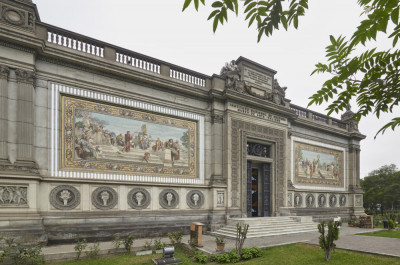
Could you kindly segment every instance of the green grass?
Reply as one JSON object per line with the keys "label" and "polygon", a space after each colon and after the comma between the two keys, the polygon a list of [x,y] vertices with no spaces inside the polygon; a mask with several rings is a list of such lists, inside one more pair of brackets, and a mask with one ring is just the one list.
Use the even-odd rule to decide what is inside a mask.
{"label": "green grass", "polygon": [[400,229],[396,230],[395,232],[395,230],[389,231],[387,230],[381,231],[370,233],[364,233],[358,234],[356,235],[370,236],[381,237],[396,238],[400,239]]}
{"label": "green grass", "polygon": [[[328,264],[325,262],[324,253],[319,247],[312,245],[304,244],[298,243],[300,244],[294,244],[282,246],[274,247],[263,250],[263,257],[253,259],[249,261],[236,263],[236,264],[257,265],[267,264],[298,265],[327,264],[332,265],[341,264],[383,265],[381,264],[389,265],[396,264],[400,265],[400,259],[384,256],[341,250],[335,250],[332,254],[331,259]],[[151,260],[153,258],[160,258],[160,253],[147,256],[137,256],[129,255],[102,257],[94,260],[88,260],[72,261],[56,264],[63,265],[71,264],[78,265],[97,265],[110,264],[114,265],[149,264],[153,264]],[[179,250],[177,250],[175,256],[182,259],[182,264],[200,264],[194,262]]]}

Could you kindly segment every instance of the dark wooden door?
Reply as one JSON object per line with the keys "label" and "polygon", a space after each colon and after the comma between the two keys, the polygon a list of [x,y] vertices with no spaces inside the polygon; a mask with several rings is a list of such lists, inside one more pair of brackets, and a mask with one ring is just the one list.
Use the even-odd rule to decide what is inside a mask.
{"label": "dark wooden door", "polygon": [[247,161],[247,217],[251,217],[252,215],[252,177],[252,161],[248,160],[250,161]]}
{"label": "dark wooden door", "polygon": [[270,214],[270,210],[271,198],[270,200],[271,194],[271,164],[269,163],[264,163],[262,166],[262,216],[266,217],[271,215]]}

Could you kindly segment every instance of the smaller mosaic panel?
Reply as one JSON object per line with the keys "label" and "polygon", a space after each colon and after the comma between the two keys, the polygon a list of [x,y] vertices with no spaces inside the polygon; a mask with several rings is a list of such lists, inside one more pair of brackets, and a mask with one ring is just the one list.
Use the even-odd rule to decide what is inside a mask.
{"label": "smaller mosaic panel", "polygon": [[294,185],[327,187],[338,188],[344,188],[344,152],[342,151],[331,149],[325,147],[294,141]]}

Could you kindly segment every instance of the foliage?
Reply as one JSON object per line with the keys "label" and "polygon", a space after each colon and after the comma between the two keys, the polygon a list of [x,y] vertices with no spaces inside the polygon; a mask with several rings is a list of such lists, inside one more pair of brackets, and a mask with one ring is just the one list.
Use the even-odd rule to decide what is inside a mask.
{"label": "foliage", "polygon": [[184,135],[179,139],[181,139],[182,145],[183,146],[188,150],[189,150],[190,144],[190,140],[189,133],[190,132],[186,131],[182,134]]}
{"label": "foliage", "polygon": [[201,252],[196,252],[194,256],[194,258],[197,262],[202,263],[207,263],[208,259],[208,255],[204,254]]}
{"label": "foliage", "polygon": [[121,244],[122,244],[122,239],[121,241],[120,234],[118,233],[114,235],[114,238],[112,242],[113,245],[115,250],[118,250]]}
{"label": "foliage", "polygon": [[394,222],[391,218],[388,223],[388,230],[390,231],[394,229],[395,227],[395,226]]}
{"label": "foliage", "polygon": [[11,243],[3,249],[4,257],[2,258],[7,258],[12,261],[12,264],[19,265],[36,265],[45,264],[45,261],[44,256],[42,252],[42,246],[38,244],[39,245],[28,246],[24,246],[20,244],[19,243],[15,244],[11,242]]}
{"label": "foliage", "polygon": [[[342,224],[342,222],[341,221],[337,221],[333,222],[333,220],[331,220],[327,223],[325,222],[321,222],[318,226],[319,233],[321,234],[319,237],[319,246],[323,249],[325,253],[325,257],[326,261],[329,261],[331,257],[331,251],[335,249],[336,245],[333,241],[338,240],[339,236],[339,228]],[[327,225],[328,231],[326,235],[325,234],[325,228]]]}
{"label": "foliage", "polygon": [[[365,10],[362,14],[364,18],[349,40],[342,36],[336,37],[330,35],[330,43],[326,48],[327,63],[317,63],[315,70],[311,73],[327,73],[332,75],[315,94],[311,96],[309,105],[331,102],[327,109],[329,115],[333,112],[337,113],[347,108],[351,99],[356,98],[358,109],[353,117],[358,121],[363,117],[372,114],[379,118],[382,113],[393,113],[400,103],[400,82],[398,73],[400,65],[400,52],[396,47],[400,34],[399,13],[400,1],[392,0],[359,0],[358,4]],[[259,42],[263,35],[270,36],[281,25],[286,31],[291,24],[297,29],[299,17],[305,16],[305,11],[308,7],[308,0],[289,0],[285,1],[269,0],[262,1],[254,0],[245,0],[243,6],[245,18],[248,22],[249,27],[256,21]],[[213,9],[207,20],[213,19],[213,31],[215,32],[218,25],[228,21],[228,12],[234,12],[237,16],[239,12],[239,0],[216,0],[210,5]],[[392,49],[380,51],[375,48],[367,50],[359,55],[355,55],[361,45],[365,46],[367,42],[375,41],[378,33],[386,34],[385,38],[392,39]],[[393,130],[400,125],[400,117],[395,117],[380,129],[377,134],[389,128]],[[199,7],[199,1],[205,6],[205,0],[184,0],[183,11],[193,2],[197,11]]]}
{"label": "foliage", "polygon": [[151,250],[152,248],[152,240],[148,241],[146,239],[144,246],[143,245],[142,250]]}
{"label": "foliage", "polygon": [[218,243],[225,243],[225,241],[224,236],[219,236],[221,237],[218,236],[215,238],[217,244]]}
{"label": "foliage", "polygon": [[134,237],[132,235],[128,235],[123,241],[124,247],[126,251],[127,254],[130,254],[134,239]]}
{"label": "foliage", "polygon": [[256,247],[253,247],[249,248],[244,248],[242,249],[241,258],[243,260],[248,260],[253,258],[260,257],[262,256],[262,252],[260,248]]}
{"label": "foliage", "polygon": [[238,255],[235,249],[230,250],[232,251],[223,254],[215,255],[211,255],[210,260],[211,261],[216,261],[219,263],[235,263],[239,261],[240,259],[240,255]]}
{"label": "foliage", "polygon": [[76,245],[75,243],[74,249],[77,253],[77,257],[76,260],[79,260],[83,250],[86,249],[87,245],[87,241],[84,237],[81,241],[78,237],[76,238],[75,239]]}
{"label": "foliage", "polygon": [[174,245],[174,246],[178,244],[181,244],[181,241],[183,236],[183,232],[181,231],[176,231],[178,232],[168,233],[168,236],[172,245]]}
{"label": "foliage", "polygon": [[162,249],[166,246],[165,245],[161,240],[161,238],[157,238],[159,239],[155,239],[154,242],[154,248],[157,250]]}
{"label": "foliage", "polygon": [[236,243],[236,250],[238,255],[240,256],[241,254],[242,248],[246,238],[249,226],[248,224],[243,224],[237,223]]}
{"label": "foliage", "polygon": [[88,258],[96,258],[99,254],[100,249],[99,246],[99,242],[95,243],[93,245],[89,246],[89,250],[84,252]]}
{"label": "foliage", "polygon": [[360,182],[361,186],[365,192],[364,197],[364,207],[371,210],[379,208],[382,215],[385,209],[393,209],[400,208],[400,171],[395,172],[397,170],[396,166],[392,164],[393,165],[386,165],[377,170],[372,171],[371,173]]}

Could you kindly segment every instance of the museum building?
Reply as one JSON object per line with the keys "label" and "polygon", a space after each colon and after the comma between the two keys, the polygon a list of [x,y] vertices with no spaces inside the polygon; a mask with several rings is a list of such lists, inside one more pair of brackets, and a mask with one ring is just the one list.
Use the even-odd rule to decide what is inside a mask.
{"label": "museum building", "polygon": [[366,137],[359,132],[350,107],[339,120],[293,104],[285,96],[286,87],[281,87],[275,77],[276,71],[243,57],[225,64],[220,73],[210,76],[41,22],[36,5],[29,0],[0,0],[0,236],[15,237],[17,241],[58,243],[71,241],[77,236],[95,240],[109,239],[116,233],[133,233],[135,237],[156,236],[179,230],[188,231],[191,221],[203,222],[209,232],[224,226],[231,217],[312,216],[315,221],[337,216],[349,218],[363,213],[363,192],[360,187],[360,141]]}

